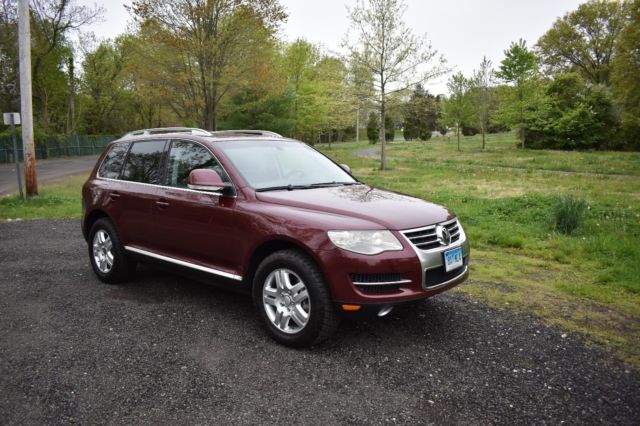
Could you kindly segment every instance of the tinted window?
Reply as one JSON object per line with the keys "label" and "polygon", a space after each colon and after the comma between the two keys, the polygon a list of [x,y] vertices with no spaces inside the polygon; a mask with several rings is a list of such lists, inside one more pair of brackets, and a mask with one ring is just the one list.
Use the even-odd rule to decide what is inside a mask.
{"label": "tinted window", "polygon": [[112,145],[99,170],[98,175],[101,177],[115,179],[119,177],[122,167],[129,145],[128,143],[120,143]]}
{"label": "tinted window", "polygon": [[165,141],[144,141],[133,143],[126,161],[122,177],[125,180],[135,181],[145,183],[158,184],[160,180],[160,175],[161,163],[164,152]]}
{"label": "tinted window", "polygon": [[195,169],[211,169],[215,171],[219,174],[223,181],[228,182],[230,181],[219,164],[208,150],[201,145],[195,143],[183,141],[173,141],[171,147],[168,163],[167,178],[167,184],[170,186],[186,188],[188,183],[188,177],[191,171]]}

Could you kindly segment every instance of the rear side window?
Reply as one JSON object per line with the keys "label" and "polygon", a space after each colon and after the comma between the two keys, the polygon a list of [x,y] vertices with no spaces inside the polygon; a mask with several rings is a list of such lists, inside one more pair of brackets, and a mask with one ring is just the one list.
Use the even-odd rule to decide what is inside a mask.
{"label": "rear side window", "polygon": [[129,145],[129,143],[119,143],[113,145],[103,161],[98,173],[99,177],[114,179],[119,177]]}
{"label": "rear side window", "polygon": [[229,182],[230,180],[220,165],[208,150],[199,144],[185,141],[172,141],[168,162],[167,177],[167,183],[169,186],[187,188],[188,182],[188,177],[191,171],[197,169],[211,169],[217,172],[224,182]]}
{"label": "rear side window", "polygon": [[142,141],[133,143],[126,161],[122,175],[122,179],[126,180],[152,184],[160,184],[160,175],[161,165],[164,153],[165,141]]}

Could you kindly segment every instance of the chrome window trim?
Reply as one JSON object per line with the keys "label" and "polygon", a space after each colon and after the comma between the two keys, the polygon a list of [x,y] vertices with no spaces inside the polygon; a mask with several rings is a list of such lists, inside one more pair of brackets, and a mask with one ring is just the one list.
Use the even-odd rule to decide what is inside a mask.
{"label": "chrome window trim", "polygon": [[238,281],[242,281],[242,276],[223,271],[213,268],[207,267],[189,262],[162,255],[138,248],[130,246],[124,246],[125,250],[129,251],[164,261],[208,273]]}
{"label": "chrome window trim", "polygon": [[[195,193],[209,195],[219,197],[223,195],[210,191],[192,190],[194,189],[175,187],[162,185],[143,183],[142,182],[130,181],[120,179],[116,179],[100,177],[96,177],[97,179],[116,182],[133,184],[167,189],[176,190]],[[232,198],[237,198],[237,195],[225,195],[225,197]]]}
{"label": "chrome window trim", "polygon": [[[168,189],[172,189],[216,196],[223,196],[211,191],[204,191],[158,184],[152,184],[128,180],[120,179],[108,178],[100,176],[99,173],[101,166],[100,166],[96,173],[96,178],[103,180],[136,184]],[[171,142],[175,140],[177,141],[194,143],[199,145],[206,149],[218,163],[228,177],[233,189],[234,195],[224,195],[230,198],[237,198],[238,191],[236,186],[223,164],[219,161],[218,157],[205,145],[200,142],[193,140],[181,138],[174,138],[166,138],[169,143],[169,148],[165,151],[167,155],[167,160],[170,153],[171,146]],[[129,143],[129,149],[127,153],[127,158],[132,145],[136,142],[135,140],[123,141],[123,143]],[[101,165],[105,161],[106,155],[102,160]],[[122,175],[122,168],[124,168],[124,162],[120,173]]]}

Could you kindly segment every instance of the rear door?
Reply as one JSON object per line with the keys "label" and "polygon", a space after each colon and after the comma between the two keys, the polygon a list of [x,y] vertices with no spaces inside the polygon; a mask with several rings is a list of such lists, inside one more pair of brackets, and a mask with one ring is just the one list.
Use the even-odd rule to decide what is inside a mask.
{"label": "rear door", "polygon": [[158,186],[163,178],[162,174],[165,161],[165,150],[168,144],[166,140],[133,141],[123,167],[120,179],[112,185],[111,197],[115,197],[114,204],[118,205],[119,216],[117,225],[124,243],[140,248],[149,248],[155,239],[155,230],[153,217],[155,204],[157,197]]}
{"label": "rear door", "polygon": [[189,173],[195,169],[211,169],[217,172],[224,182],[230,182],[229,177],[209,150],[203,145],[194,141],[172,140],[167,159],[164,185],[158,189],[155,211],[157,232],[153,247],[158,247],[160,253],[170,257],[221,271],[223,276],[236,273],[240,268],[240,261],[238,255],[236,228],[234,222],[236,199],[233,195],[220,196],[209,192],[192,190],[187,187]]}

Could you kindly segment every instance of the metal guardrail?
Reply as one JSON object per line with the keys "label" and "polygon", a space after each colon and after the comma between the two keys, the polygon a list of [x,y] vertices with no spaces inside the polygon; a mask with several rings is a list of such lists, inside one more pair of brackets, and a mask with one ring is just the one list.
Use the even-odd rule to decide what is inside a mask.
{"label": "metal guardrail", "polygon": [[[68,136],[59,136],[47,137],[44,141],[40,140],[36,142],[35,150],[37,159],[55,158],[69,156],[74,156],[95,155],[100,154],[107,144],[118,137],[114,135],[72,135]],[[2,136],[0,139],[0,163],[11,163],[15,161],[13,151],[12,144],[10,135],[6,137]],[[22,145],[22,141],[18,137],[18,154],[20,162],[24,159]]]}

